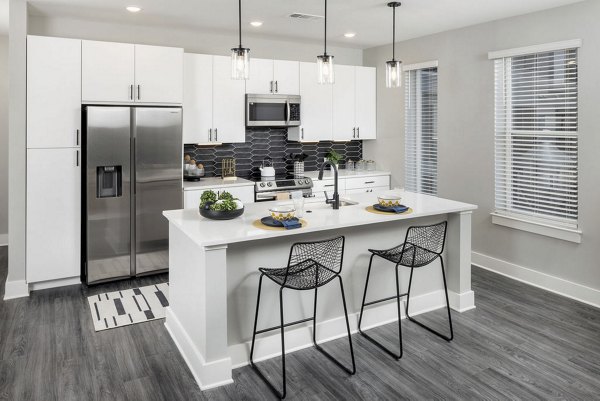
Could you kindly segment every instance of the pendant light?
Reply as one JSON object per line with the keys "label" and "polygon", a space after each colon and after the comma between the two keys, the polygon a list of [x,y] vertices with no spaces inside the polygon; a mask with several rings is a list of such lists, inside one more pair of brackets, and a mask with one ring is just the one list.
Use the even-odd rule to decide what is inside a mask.
{"label": "pendant light", "polygon": [[324,35],[324,54],[317,57],[318,79],[318,84],[334,84],[334,64],[333,60],[334,56],[327,54],[327,0],[324,0],[325,4]]}
{"label": "pendant light", "polygon": [[396,88],[401,87],[402,83],[402,72],[401,61],[395,60],[395,52],[396,10],[397,7],[401,6],[401,2],[391,2],[386,5],[393,8],[393,40],[392,44],[393,50],[393,55],[392,60],[386,62],[386,88]]}
{"label": "pendant light", "polygon": [[231,49],[232,75],[232,79],[245,80],[249,79],[249,53],[250,49],[242,47],[241,6],[241,0],[239,0],[239,46]]}

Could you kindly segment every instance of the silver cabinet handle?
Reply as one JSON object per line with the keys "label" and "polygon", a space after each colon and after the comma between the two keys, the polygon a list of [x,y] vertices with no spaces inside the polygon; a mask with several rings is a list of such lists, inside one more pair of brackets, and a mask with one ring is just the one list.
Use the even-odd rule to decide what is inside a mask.
{"label": "silver cabinet handle", "polygon": [[76,150],[76,167],[79,167],[79,150]]}
{"label": "silver cabinet handle", "polygon": [[275,81],[275,93],[278,93],[278,81]]}
{"label": "silver cabinet handle", "polygon": [[270,81],[270,93],[273,93],[273,81]]}
{"label": "silver cabinet handle", "polygon": [[356,127],[354,127],[353,130],[353,138],[356,138]]}
{"label": "silver cabinet handle", "polygon": [[132,100],[134,99],[134,92],[133,94],[134,89],[134,85],[132,84],[133,85],[129,85],[129,99]]}
{"label": "silver cabinet handle", "polygon": [[363,183],[367,184],[372,184],[376,182],[374,181],[367,181]]}
{"label": "silver cabinet handle", "polygon": [[78,129],[76,129],[76,146],[79,146],[80,144],[80,130]]}
{"label": "silver cabinet handle", "polygon": [[209,129],[209,142],[213,141],[212,140],[212,129],[213,128]]}
{"label": "silver cabinet handle", "polygon": [[358,127],[356,128],[357,132],[357,138],[360,138],[360,127]]}
{"label": "silver cabinet handle", "polygon": [[304,128],[301,128],[301,139],[304,139]]}
{"label": "silver cabinet handle", "polygon": [[137,99],[140,100],[141,98],[141,85],[138,84],[137,87]]}
{"label": "silver cabinet handle", "polygon": [[215,141],[218,141],[218,130],[219,129],[215,128]]}

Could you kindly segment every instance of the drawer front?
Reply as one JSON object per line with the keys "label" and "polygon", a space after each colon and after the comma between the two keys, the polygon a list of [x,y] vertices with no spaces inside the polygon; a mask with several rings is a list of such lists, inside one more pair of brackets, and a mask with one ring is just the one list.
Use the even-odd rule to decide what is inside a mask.
{"label": "drawer front", "polygon": [[345,189],[347,190],[364,188],[387,187],[389,190],[390,182],[390,176],[373,176],[375,177],[353,178],[349,178],[345,179]]}
{"label": "drawer front", "polygon": [[[313,188],[312,190],[315,197],[324,197],[324,192],[326,191],[330,197],[333,194],[335,185],[333,179],[325,179],[323,180],[313,180]],[[338,182],[338,192],[343,195],[345,188],[345,180],[341,179]]]}
{"label": "drawer front", "polygon": [[347,189],[345,192],[346,195],[365,193],[373,193],[377,195],[387,191],[389,190],[389,185],[384,187],[360,188],[356,189]]}

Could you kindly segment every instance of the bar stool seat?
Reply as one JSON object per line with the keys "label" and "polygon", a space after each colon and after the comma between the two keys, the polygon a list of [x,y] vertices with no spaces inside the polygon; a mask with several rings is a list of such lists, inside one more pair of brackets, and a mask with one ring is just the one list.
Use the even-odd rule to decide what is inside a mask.
{"label": "bar stool seat", "polygon": [[370,252],[396,264],[399,264],[404,266],[417,268],[418,267],[424,266],[434,261],[439,255],[426,249],[410,244],[404,244],[385,250],[379,250],[369,249]]}
{"label": "bar stool seat", "polygon": [[[284,399],[287,393],[285,355],[285,328],[294,325],[312,321],[312,340],[315,348],[346,372],[351,375],[355,373],[356,369],[347,309],[342,279],[340,274],[342,269],[345,238],[341,236],[330,240],[307,242],[299,242],[292,245],[287,266],[283,268],[258,268],[261,273],[259,281],[252,341],[250,352],[250,362],[251,366],[259,376],[268,386],[277,397]],[[317,343],[317,311],[318,289],[337,278],[340,288],[341,302],[343,307],[351,362],[351,367],[346,366],[330,354]],[[281,358],[282,386],[280,391],[259,368],[254,360],[254,354],[256,335],[279,329],[281,341]],[[313,316],[311,317],[291,322],[284,321],[283,289],[294,290],[314,290]],[[259,330],[257,326],[260,307],[262,284],[264,276],[279,286],[279,325]]]}
{"label": "bar stool seat", "polygon": [[308,290],[326,284],[337,276],[337,273],[312,259],[308,259],[289,267],[279,268],[259,268],[259,271],[276,283],[286,288],[301,290]]}

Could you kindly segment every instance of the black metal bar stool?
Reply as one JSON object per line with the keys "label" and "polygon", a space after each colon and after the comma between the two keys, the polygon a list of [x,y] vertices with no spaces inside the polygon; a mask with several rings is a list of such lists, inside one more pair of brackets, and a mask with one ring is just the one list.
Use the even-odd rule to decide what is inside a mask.
{"label": "black metal bar stool", "polygon": [[[260,268],[261,275],[259,282],[256,310],[250,357],[251,366],[279,398],[285,398],[286,393],[285,351],[284,330],[286,327],[313,320],[313,343],[316,348],[345,371],[351,375],[356,372],[355,363],[344,291],[342,280],[340,274],[342,269],[345,238],[341,236],[333,239],[322,241],[294,243],[290,251],[287,267],[270,269],[266,268]],[[316,341],[316,319],[318,292],[318,288],[337,278],[339,282],[347,329],[352,364],[353,368],[349,369],[323,349]],[[277,329],[281,330],[282,368],[282,377],[283,384],[281,392],[273,385],[254,363],[253,356],[256,335]],[[268,278],[279,286],[280,325],[257,331],[257,325],[262,282],[264,277]],[[283,292],[284,288],[295,290],[314,290],[314,312],[312,317],[284,324],[283,307]]]}
{"label": "black metal bar stool", "polygon": [[[445,243],[447,221],[433,225],[409,227],[404,242],[398,246],[385,250],[378,250],[368,249],[372,254],[370,259],[361,308],[358,326],[359,332],[378,347],[396,359],[400,359],[403,354],[402,340],[400,298],[406,297],[405,313],[408,319],[436,335],[448,341],[453,340],[453,329],[442,253]],[[439,258],[444,286],[450,333],[449,337],[431,328],[411,317],[408,312],[413,275],[414,269],[430,264]],[[367,334],[361,328],[361,324],[365,306],[396,299],[397,304],[399,343],[399,354],[395,353]],[[365,303],[373,259],[376,255],[391,262],[395,263],[396,295],[368,302]],[[400,293],[398,272],[401,265],[411,268],[408,289],[407,293]]]}

